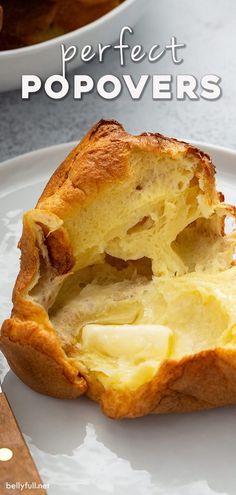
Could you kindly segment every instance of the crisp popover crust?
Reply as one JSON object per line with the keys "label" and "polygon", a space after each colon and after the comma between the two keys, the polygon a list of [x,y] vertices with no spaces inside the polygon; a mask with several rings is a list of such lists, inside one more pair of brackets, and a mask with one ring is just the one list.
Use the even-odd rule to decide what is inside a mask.
{"label": "crisp popover crust", "polygon": [[21,252],[21,267],[13,293],[13,308],[11,317],[2,324],[0,346],[12,369],[25,383],[38,392],[60,398],[73,398],[85,394],[100,403],[104,412],[112,418],[134,417],[152,413],[192,411],[236,403],[236,269],[234,265],[235,233],[224,234],[225,217],[235,217],[235,208],[224,203],[223,195],[216,192],[214,167],[208,155],[188,144],[156,134],[145,133],[139,136],[131,136],[116,121],[99,121],[53,174],[34,209],[24,215],[22,236],[19,245]]}

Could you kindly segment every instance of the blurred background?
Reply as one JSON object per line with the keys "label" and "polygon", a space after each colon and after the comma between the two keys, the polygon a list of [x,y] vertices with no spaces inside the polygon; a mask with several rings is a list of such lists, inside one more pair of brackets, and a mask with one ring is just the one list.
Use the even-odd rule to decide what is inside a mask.
{"label": "blurred background", "polygon": [[152,64],[145,62],[134,64],[127,58],[126,67],[121,68],[116,57],[111,53],[106,55],[104,63],[100,65],[94,61],[79,68],[68,77],[71,82],[73,74],[86,73],[97,79],[105,74],[114,74],[119,77],[123,74],[131,74],[136,82],[141,74],[161,73],[166,74],[193,74],[200,80],[204,74],[218,74],[222,79],[221,86],[224,93],[219,100],[210,102],[200,99],[196,101],[177,101],[175,97],[170,101],[152,101],[150,84],[140,101],[133,101],[125,88],[119,98],[113,101],[104,100],[94,92],[84,97],[83,101],[73,100],[73,90],[62,100],[50,100],[42,90],[28,101],[21,101],[21,90],[0,94],[0,157],[1,161],[31,150],[59,143],[80,139],[87,130],[100,118],[114,118],[120,121],[129,132],[136,133],[147,131],[153,131],[188,140],[197,140],[213,144],[236,148],[236,123],[235,119],[236,97],[236,31],[235,27],[236,11],[236,0],[200,0],[193,2],[186,0],[147,0],[145,13],[134,29],[135,33],[130,39],[132,44],[139,43],[147,49],[156,43],[162,45],[169,43],[171,36],[176,36],[179,43],[186,43],[187,47],[178,54],[185,59],[181,65],[174,65],[169,54],[164,56],[159,62]]}

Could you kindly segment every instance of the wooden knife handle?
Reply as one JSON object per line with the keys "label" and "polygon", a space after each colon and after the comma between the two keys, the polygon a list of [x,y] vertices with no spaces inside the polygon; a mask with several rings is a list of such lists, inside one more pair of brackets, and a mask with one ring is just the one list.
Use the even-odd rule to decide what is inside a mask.
{"label": "wooden knife handle", "polygon": [[[41,487],[43,485],[31,455],[25,442],[13,413],[5,395],[0,392],[0,449],[11,449],[13,455],[10,460],[4,461],[0,461],[0,493],[3,495],[18,494],[18,493],[30,495],[30,494],[45,495],[47,491]],[[11,490],[9,484],[13,486]],[[21,488],[24,483],[24,489]]]}

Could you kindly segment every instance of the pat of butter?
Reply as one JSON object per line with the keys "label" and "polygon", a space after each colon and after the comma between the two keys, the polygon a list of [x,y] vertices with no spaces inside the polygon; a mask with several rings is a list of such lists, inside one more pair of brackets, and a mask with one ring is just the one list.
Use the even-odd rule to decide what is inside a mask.
{"label": "pat of butter", "polygon": [[165,326],[149,324],[131,325],[127,324],[119,325],[110,325],[88,324],[84,326],[82,333],[82,347],[85,352],[98,352],[114,358],[119,358],[132,359],[140,357],[140,359],[153,359],[157,360],[164,359],[169,356],[173,335],[171,329]]}

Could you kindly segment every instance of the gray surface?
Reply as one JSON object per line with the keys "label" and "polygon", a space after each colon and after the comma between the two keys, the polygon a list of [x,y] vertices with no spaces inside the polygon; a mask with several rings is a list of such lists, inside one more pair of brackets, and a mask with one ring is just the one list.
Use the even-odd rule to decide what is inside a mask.
{"label": "gray surface", "polygon": [[[139,64],[127,63],[124,73],[136,75],[151,72],[193,74],[200,78],[205,74],[216,74],[222,77],[223,96],[217,101],[211,102],[202,100],[196,101],[152,101],[150,90],[146,90],[144,97],[139,101],[132,101],[125,90],[120,98],[114,101],[104,101],[94,93],[86,97],[83,102],[75,101],[71,92],[63,101],[52,101],[42,92],[33,96],[31,101],[22,101],[20,90],[0,95],[0,161],[37,148],[68,141],[79,139],[94,122],[102,117],[115,118],[121,121],[130,132],[141,132],[145,130],[155,131],[187,139],[200,140],[211,143],[236,148],[236,122],[235,118],[236,96],[236,59],[235,55],[236,37],[235,23],[236,15],[236,0],[199,0],[195,2],[187,0],[147,0],[147,13],[136,27],[134,41],[141,43],[147,48],[156,42],[160,44],[169,42],[171,36],[175,35],[179,42],[186,42],[187,48],[183,51],[184,63],[176,67],[166,55],[158,64]],[[84,67],[84,72],[97,77],[106,73],[122,74],[122,70],[114,57],[109,56],[103,64],[93,63]]]}

